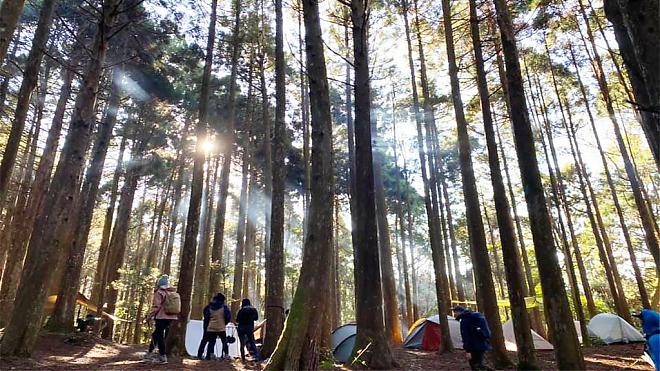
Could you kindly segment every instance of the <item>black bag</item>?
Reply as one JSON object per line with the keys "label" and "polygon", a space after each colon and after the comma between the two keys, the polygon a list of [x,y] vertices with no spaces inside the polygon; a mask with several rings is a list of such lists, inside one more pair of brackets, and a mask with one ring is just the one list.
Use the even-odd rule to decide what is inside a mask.
{"label": "black bag", "polygon": [[236,329],[232,328],[232,335],[228,335],[226,338],[228,344],[232,344],[236,342],[236,338],[233,335],[233,334],[235,330]]}

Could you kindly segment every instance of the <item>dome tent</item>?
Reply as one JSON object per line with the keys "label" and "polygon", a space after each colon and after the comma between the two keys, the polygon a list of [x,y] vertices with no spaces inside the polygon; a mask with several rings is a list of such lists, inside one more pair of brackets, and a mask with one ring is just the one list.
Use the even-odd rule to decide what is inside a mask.
{"label": "dome tent", "polygon": [[[432,351],[438,350],[441,342],[439,322],[439,316],[435,315],[430,317],[421,319],[414,323],[408,335],[404,341],[404,347],[408,348]],[[450,335],[455,349],[462,349],[462,338],[460,330],[460,323],[453,317],[447,315]],[[517,351],[516,342],[512,323],[510,320],[503,324],[503,331],[507,350],[512,351]],[[536,350],[553,350],[554,346],[536,332],[532,330],[532,336]]]}
{"label": "dome tent", "polygon": [[615,314],[609,313],[600,313],[592,318],[587,325],[589,336],[598,338],[606,344],[619,343],[644,342],[645,340],[642,334],[636,329],[622,318]]}
{"label": "dome tent", "polygon": [[[515,335],[512,320],[509,320],[502,325],[505,342],[506,349],[510,351],[517,351],[517,344],[515,339]],[[534,347],[537,350],[552,350],[554,349],[553,345],[532,329],[531,331]]]}
{"label": "dome tent", "polygon": [[[439,315],[436,315],[420,319],[412,325],[404,341],[404,347],[415,349],[430,350],[428,351],[438,350],[441,342],[439,320]],[[460,332],[460,324],[454,317],[447,316],[449,326],[450,334],[454,347],[460,349],[462,348],[462,340]]]}
{"label": "dome tent", "polygon": [[349,323],[336,328],[332,333],[332,349],[334,358],[338,361],[342,363],[348,362],[354,348],[357,329],[357,325],[354,323]]}

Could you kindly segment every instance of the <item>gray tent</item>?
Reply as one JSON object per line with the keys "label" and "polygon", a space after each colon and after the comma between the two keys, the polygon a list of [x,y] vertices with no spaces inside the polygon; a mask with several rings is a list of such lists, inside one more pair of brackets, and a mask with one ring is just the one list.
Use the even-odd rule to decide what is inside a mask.
{"label": "gray tent", "polygon": [[332,333],[332,345],[333,355],[336,360],[343,363],[348,362],[352,353],[355,343],[357,329],[357,325],[353,323],[349,323],[336,328]]}
{"label": "gray tent", "polygon": [[645,340],[644,336],[636,329],[622,318],[615,314],[609,313],[600,313],[590,319],[587,327],[590,336],[595,337],[601,340],[606,344],[619,343],[644,342]]}

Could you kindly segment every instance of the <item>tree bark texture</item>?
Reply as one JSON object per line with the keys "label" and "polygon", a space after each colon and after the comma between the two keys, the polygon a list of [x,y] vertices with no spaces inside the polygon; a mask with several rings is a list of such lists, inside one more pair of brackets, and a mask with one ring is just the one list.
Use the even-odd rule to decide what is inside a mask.
{"label": "tree bark texture", "polygon": [[[24,70],[23,77],[18,95],[18,99],[10,132],[0,164],[0,211],[2,211],[15,162],[28,113],[32,94],[37,85],[39,73],[44,52],[49,36],[54,10],[58,0],[45,0],[40,10],[38,23]],[[8,44],[12,36],[16,22],[11,26],[11,19],[14,15],[11,3],[18,7],[16,17],[20,16],[23,1],[7,0],[2,3],[0,10],[0,62],[4,59]]]}
{"label": "tree bark texture", "polygon": [[[443,267],[436,258],[442,248],[438,233],[439,223],[431,199],[431,192],[427,170],[424,137],[422,130],[422,115],[420,108],[412,49],[410,26],[408,19],[409,4],[406,0],[402,5],[402,11],[406,33],[407,46],[413,101],[413,109],[416,124],[418,153],[424,186],[424,201],[427,218],[435,275],[435,284],[438,312],[444,314],[450,304],[448,293],[443,288],[446,284],[447,278]],[[439,315],[440,325],[441,342],[439,352],[449,352],[453,350],[453,346],[449,331],[449,326],[445,315]],[[414,309],[417,304],[417,275],[414,266],[415,258],[411,252],[411,260],[413,264],[413,297]],[[412,219],[410,208],[408,214],[409,235],[412,235]],[[415,251],[413,241],[410,237],[411,251]],[[421,314],[414,310],[416,317]]]}
{"label": "tree bark texture", "polygon": [[212,248],[212,264],[214,267],[211,274],[210,285],[217,285],[221,281],[222,275],[221,258],[223,254],[225,220],[229,185],[229,179],[236,136],[234,127],[234,123],[236,119],[236,104],[237,80],[239,64],[239,58],[241,54],[241,13],[243,0],[232,0],[234,11],[234,21],[231,39],[232,44],[231,49],[231,68],[228,95],[227,99],[228,103],[226,129],[222,137],[224,142],[223,159],[220,176],[219,193],[218,205],[216,211],[216,220],[214,226],[214,236]]}
{"label": "tree bark texture", "polygon": [[316,369],[319,365],[319,352],[321,324],[325,306],[325,291],[330,274],[328,261],[332,258],[332,229],[327,227],[332,225],[333,206],[332,125],[330,110],[330,102],[318,2],[314,0],[303,0],[307,65],[312,131],[312,169],[309,220],[299,281],[284,331],[270,360],[266,366],[266,370],[295,369]]}
{"label": "tree bark texture", "polygon": [[59,329],[67,331],[73,330],[76,301],[84,256],[92,221],[93,214],[106,156],[116,122],[121,98],[120,81],[122,73],[120,68],[116,68],[113,74],[111,82],[112,87],[104,116],[97,132],[95,141],[91,151],[92,157],[86,172],[85,178],[80,195],[78,210],[72,219],[75,225],[73,239],[68,252],[63,279],[66,284],[60,285],[55,307],[49,321],[49,328],[55,330]]}
{"label": "tree bark texture", "polygon": [[[203,192],[205,154],[203,148],[203,142],[206,138],[207,133],[208,103],[210,91],[209,83],[211,76],[215,38],[217,0],[212,0],[212,10],[209,24],[204,68],[200,93],[198,119],[195,129],[196,140],[195,151],[193,158],[193,168],[190,200],[184,237],[184,241],[180,258],[180,265],[177,290],[181,298],[181,309],[178,320],[174,322],[167,339],[167,351],[172,354],[185,354],[185,338],[187,323],[190,316],[195,265],[195,259],[200,220],[200,211]],[[232,146],[231,141],[228,146],[231,151]]]}
{"label": "tree bark texture", "polygon": [[25,0],[5,0],[0,6],[0,65],[4,59],[15,30],[23,10]]}
{"label": "tree bark texture", "polygon": [[657,41],[660,37],[660,5],[654,0],[633,1],[629,0],[604,0],[605,14],[612,24],[620,53],[627,68],[636,100],[634,104],[642,117],[642,125],[656,162],[656,166],[660,169],[660,71],[658,67],[660,63],[660,56],[657,52]]}
{"label": "tree bark texture", "polygon": [[486,139],[490,172],[498,227],[505,269],[515,337],[518,351],[518,369],[533,369],[538,368],[531,331],[531,323],[526,307],[523,274],[517,247],[516,236],[508,200],[500,166],[499,157],[492,117],[487,79],[482,52],[476,0],[469,0],[470,16],[470,26],[477,73],[477,86],[479,93]]}
{"label": "tree bark texture", "polygon": [[[609,118],[612,123],[617,144],[624,163],[624,168],[633,193],[634,199],[641,219],[646,244],[654,259],[656,267],[660,267],[660,245],[654,230],[653,221],[642,194],[640,183],[622,134],[620,124],[616,116],[609,87],[587,15],[581,0],[578,4],[580,12],[584,20],[588,38],[592,52],[589,57]],[[628,29],[643,38],[639,39],[628,33],[629,40],[633,43],[654,42],[643,37],[652,37],[660,32],[656,22],[656,27],[647,27],[645,32],[642,27],[638,28],[631,23],[633,19],[645,25],[657,21],[659,12],[657,4],[638,4],[630,6],[626,0],[618,0],[619,9],[627,8],[621,12],[622,21],[627,22]],[[646,88],[650,106],[644,109],[650,109],[654,115],[655,129],[655,136],[651,128],[646,128],[646,121],[644,125],[646,134],[651,135],[651,139],[658,143],[657,136],[660,118],[657,112],[660,107],[660,73],[656,67],[650,68],[651,64],[645,64],[636,70],[628,66],[633,81],[643,79]],[[644,49],[633,44],[632,51],[624,38],[620,38],[617,34],[617,40],[623,44],[622,55],[633,52],[638,61],[656,61],[655,67],[659,58],[652,49]],[[657,146],[652,145],[657,164]],[[641,93],[643,101],[643,89],[633,89]],[[582,39],[587,50],[586,40]],[[631,13],[636,18],[630,19]],[[633,88],[637,85],[634,81]],[[616,8],[610,6],[611,10]]]}
{"label": "tree bark texture", "polygon": [[478,305],[488,320],[492,333],[493,359],[496,364],[504,366],[511,363],[506,354],[502,329],[490,262],[487,249],[485,232],[480,210],[480,203],[472,161],[468,127],[463,108],[454,44],[453,30],[449,0],[442,0],[443,17],[452,99],[457,127],[460,165],[464,196],[472,262],[474,266],[475,281]]}
{"label": "tree bark texture", "polygon": [[[283,9],[282,0],[276,0],[275,6],[276,16],[276,72],[276,100],[275,123],[272,141],[273,145],[272,164],[272,188],[270,220],[270,243],[268,250],[266,265],[266,276],[267,286],[265,302],[265,315],[267,322],[266,337],[262,351],[263,356],[272,355],[284,326],[284,207],[285,183],[286,175],[284,165],[284,159],[286,151],[286,124],[285,120],[286,106],[286,64],[284,51]],[[266,142],[271,142],[270,138],[266,138]]]}
{"label": "tree bark texture", "polygon": [[55,263],[65,247],[61,244],[68,238],[60,233],[66,229],[72,215],[73,196],[80,184],[80,174],[84,165],[85,155],[90,143],[91,133],[95,123],[94,110],[102,68],[106,56],[108,38],[118,12],[118,0],[104,0],[102,8],[102,17],[100,18],[92,48],[94,55],[86,67],[82,84],[76,102],[64,147],[48,193],[44,201],[48,208],[42,207],[38,214],[35,225],[39,228],[34,231],[31,237],[25,264],[15,303],[15,307],[3,338],[0,353],[4,356],[29,356],[38,336],[41,325],[42,310],[48,294],[48,289],[54,269],[50,266]]}
{"label": "tree bark texture", "polygon": [[504,55],[515,145],[526,199],[544,298],[544,303],[551,332],[555,340],[555,353],[559,369],[583,370],[585,366],[570,310],[552,235],[552,226],[544,195],[530,120],[524,94],[524,89],[513,25],[506,0],[494,0]]}

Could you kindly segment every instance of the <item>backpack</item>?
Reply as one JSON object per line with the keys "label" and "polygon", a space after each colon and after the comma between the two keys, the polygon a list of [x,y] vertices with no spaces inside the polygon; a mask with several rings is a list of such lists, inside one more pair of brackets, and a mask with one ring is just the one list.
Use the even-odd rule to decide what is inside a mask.
{"label": "backpack", "polygon": [[179,293],[172,291],[173,292],[168,291],[165,296],[165,299],[163,303],[163,308],[165,313],[169,315],[175,315],[180,314],[181,310],[181,298]]}
{"label": "backpack", "polygon": [[487,321],[484,316],[480,314],[481,315],[475,316],[476,323],[474,323],[474,327],[476,332],[485,339],[490,339],[491,335],[491,332],[489,327]]}

